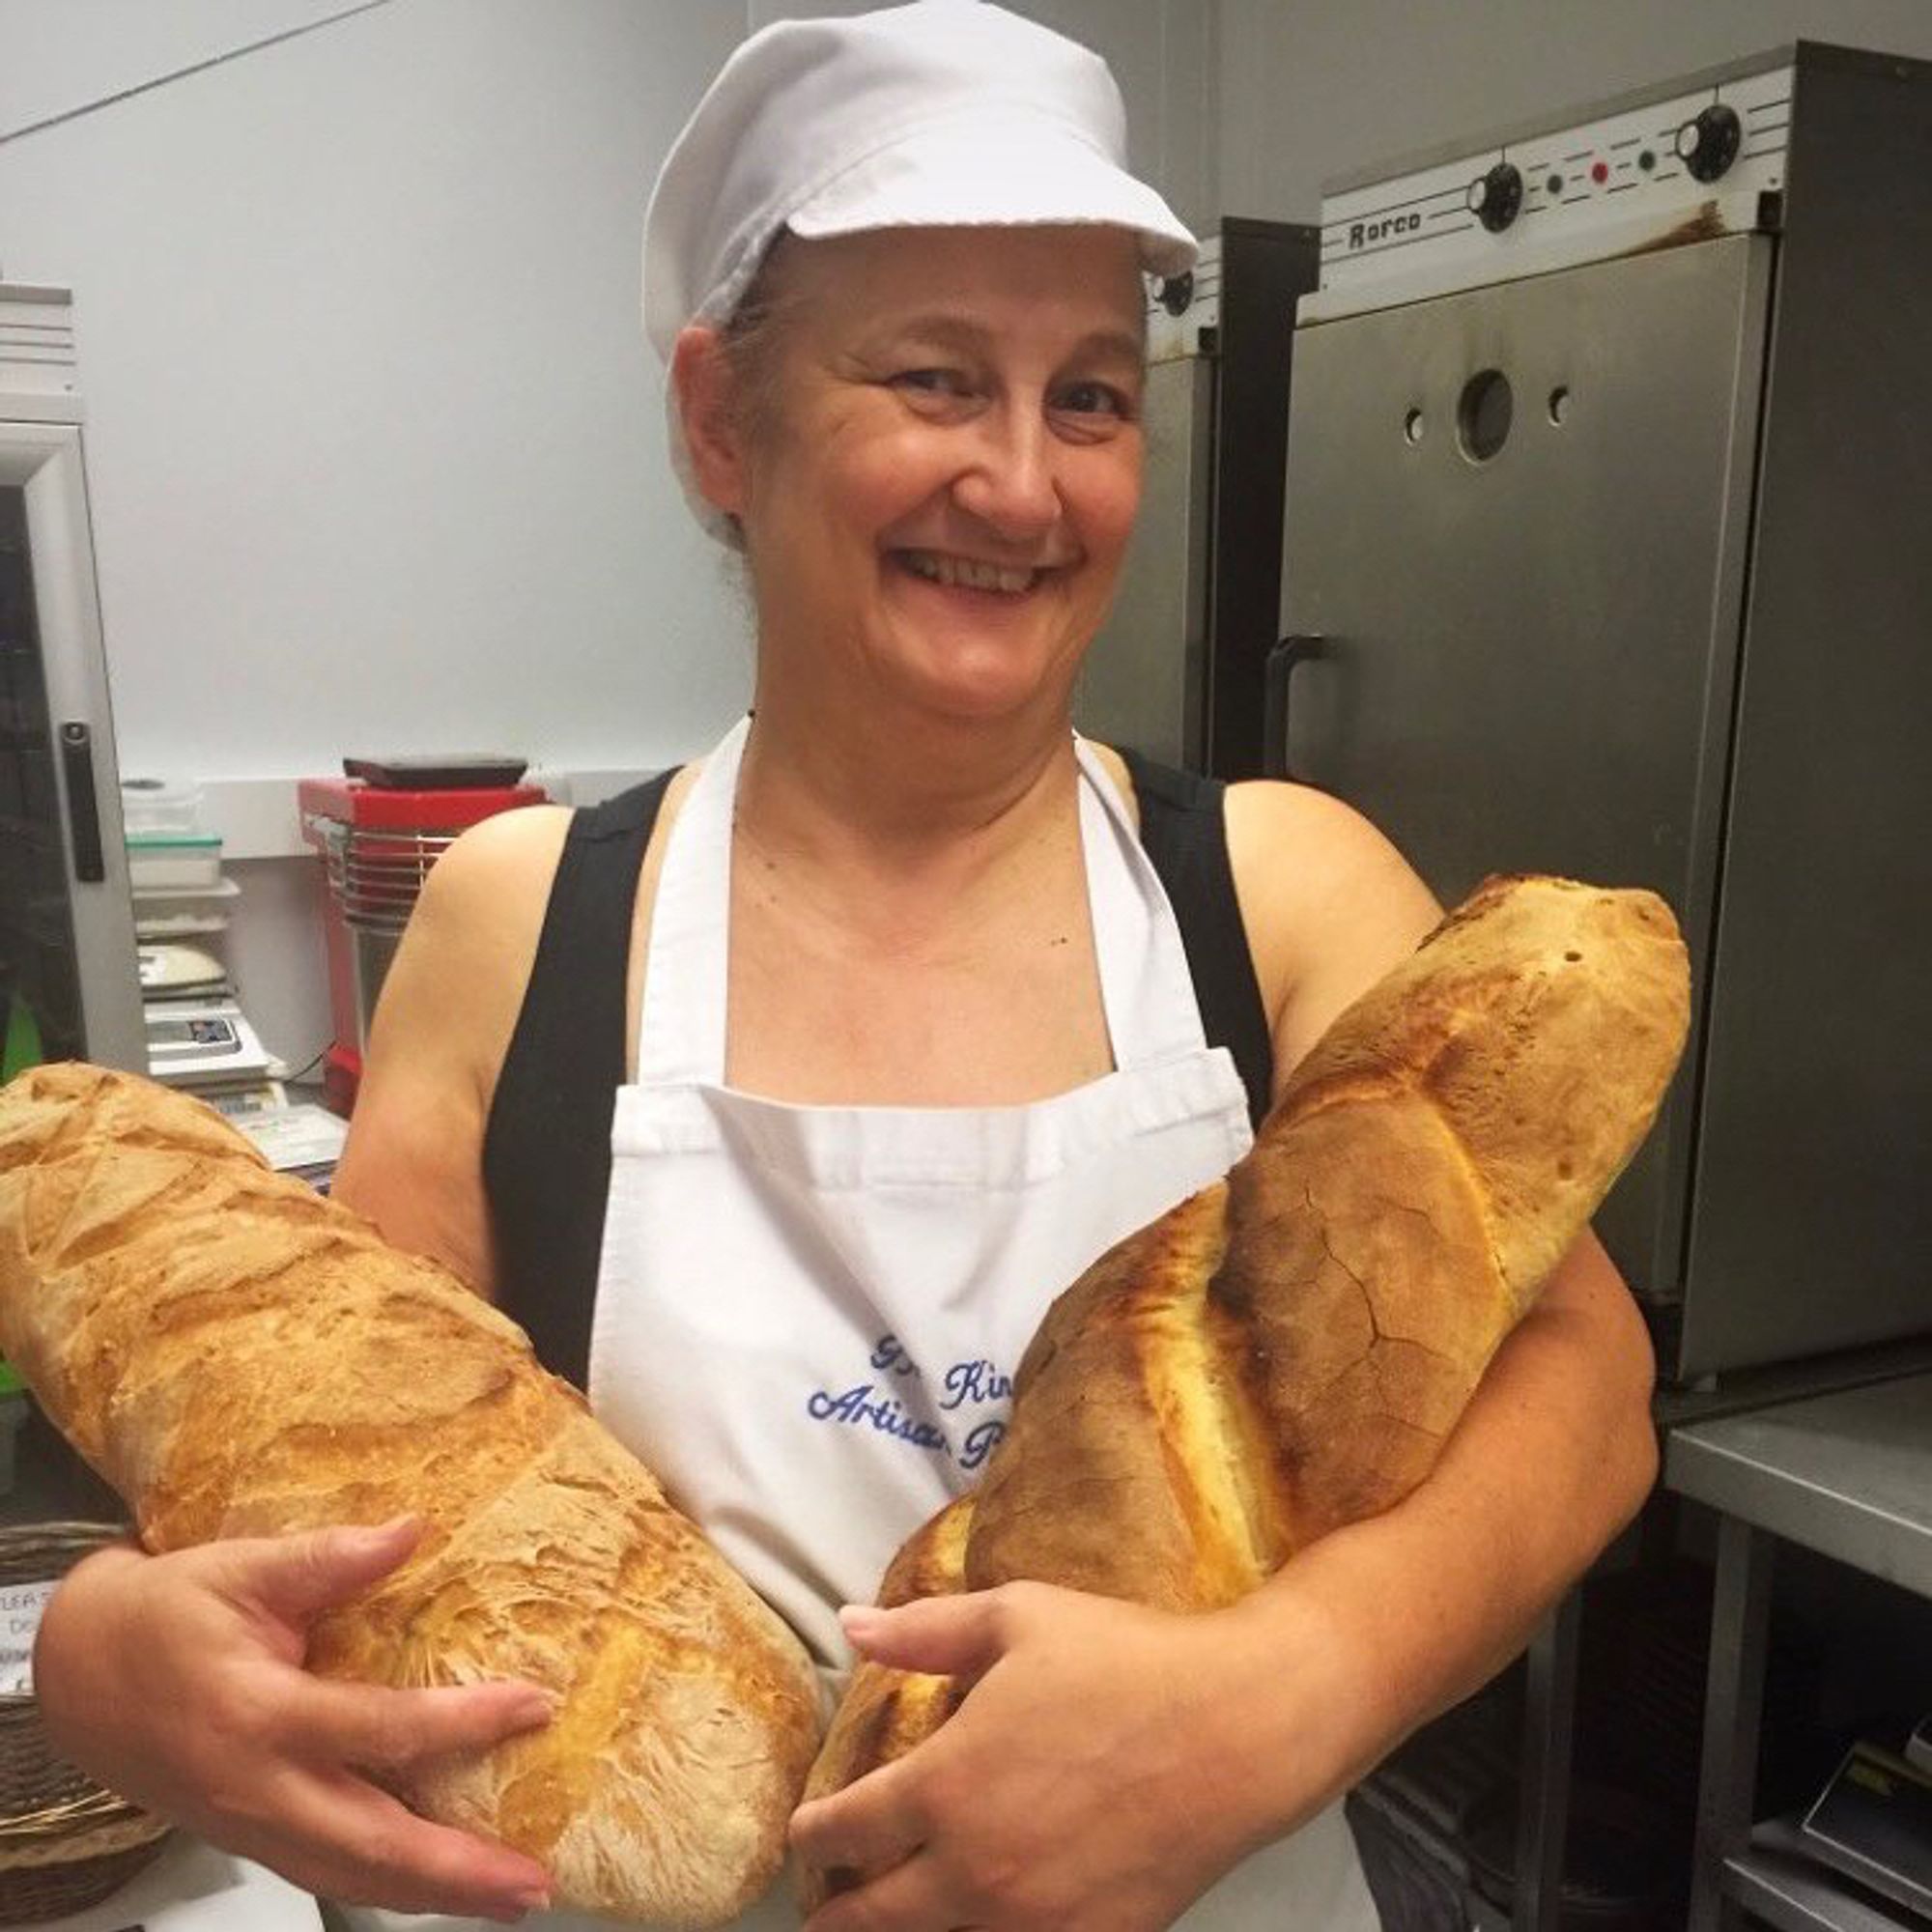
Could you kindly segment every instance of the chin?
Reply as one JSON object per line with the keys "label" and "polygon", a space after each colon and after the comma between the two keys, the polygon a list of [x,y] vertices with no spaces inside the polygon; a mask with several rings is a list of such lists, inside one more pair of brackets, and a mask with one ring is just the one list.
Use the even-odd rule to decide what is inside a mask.
{"label": "chin", "polygon": [[891,682],[919,708],[959,720],[994,723],[1067,709],[1081,655],[1058,640],[1011,637],[934,639],[930,636],[901,643],[889,659]]}
{"label": "chin", "polygon": [[1044,713],[1059,715],[1068,711],[1072,679],[1056,666],[1048,669],[1036,663],[1023,671],[1009,659],[998,664],[930,667],[904,687],[917,707],[934,716],[962,724],[999,724]]}

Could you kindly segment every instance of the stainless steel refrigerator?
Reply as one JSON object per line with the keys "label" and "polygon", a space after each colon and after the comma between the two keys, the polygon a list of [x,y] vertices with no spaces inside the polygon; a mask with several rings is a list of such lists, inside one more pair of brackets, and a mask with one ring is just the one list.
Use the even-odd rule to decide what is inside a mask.
{"label": "stainless steel refrigerator", "polygon": [[71,300],[65,291],[0,283],[0,1037],[7,1066],[37,1058],[77,1058],[145,1073],[147,1061],[115,751],[97,592]]}
{"label": "stainless steel refrigerator", "polygon": [[1323,202],[1321,288],[1300,303],[1288,461],[1281,644],[1271,661],[1271,767],[1347,797],[1388,832],[1445,899],[1491,871],[1544,869],[1661,890],[1684,924],[1697,988],[1690,1050],[1653,1135],[1598,1223],[1654,1321],[1666,1375],[1680,1382],[1932,1330],[1932,66],[1804,43],[1337,184]]}

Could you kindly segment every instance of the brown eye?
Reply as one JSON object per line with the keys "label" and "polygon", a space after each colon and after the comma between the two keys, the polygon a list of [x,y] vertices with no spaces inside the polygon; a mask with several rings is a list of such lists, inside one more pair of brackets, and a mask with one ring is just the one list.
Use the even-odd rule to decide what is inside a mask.
{"label": "brown eye", "polygon": [[1065,385],[1057,394],[1054,405],[1057,409],[1079,417],[1128,419],[1132,412],[1128,400],[1122,391],[1111,384],[1095,382],[1082,382]]}
{"label": "brown eye", "polygon": [[888,385],[916,395],[943,397],[959,397],[970,393],[967,380],[957,371],[939,367],[906,369],[888,378]]}

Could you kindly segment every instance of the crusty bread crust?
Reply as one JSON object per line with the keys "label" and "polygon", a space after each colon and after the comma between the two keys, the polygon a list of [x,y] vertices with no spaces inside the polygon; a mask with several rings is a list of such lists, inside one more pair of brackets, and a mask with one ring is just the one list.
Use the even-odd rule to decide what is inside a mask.
{"label": "crusty bread crust", "polygon": [[36,1069],[0,1091],[0,1346],[77,1449],[128,1501],[150,1549],[415,1514],[427,1528],[411,1560],[367,1595],[314,1626],[309,1663],[330,1677],[412,1687],[520,1677],[547,1687],[559,1701],[551,1725],[484,1753],[441,1761],[401,1794],[426,1815],[500,1838],[549,1864],[559,1903],[658,1926],[724,1923],[765,1889],[781,1862],[785,1824],[816,1744],[818,1686],[802,1646],[564,1384],[541,1371],[522,1331],[436,1264],[396,1251],[362,1218],[267,1167],[249,1142],[203,1104],[134,1077],[71,1064]]}
{"label": "crusty bread crust", "polygon": [[[1235,1603],[1322,1533],[1392,1507],[1429,1473],[1492,1355],[1646,1135],[1681,1053],[1689,1019],[1689,963],[1672,916],[1655,895],[1530,877],[1490,880],[1330,1027],[1295,1073],[1248,1155],[1229,1175],[1099,1258],[1049,1309],[1016,1375],[1012,1421],[978,1490],[905,1546],[881,1601],[1030,1578],[1182,1611]],[[830,1793],[931,1735],[960,1701],[941,1679],[907,1690],[893,1671],[862,1664],[810,1776],[810,1795]]]}

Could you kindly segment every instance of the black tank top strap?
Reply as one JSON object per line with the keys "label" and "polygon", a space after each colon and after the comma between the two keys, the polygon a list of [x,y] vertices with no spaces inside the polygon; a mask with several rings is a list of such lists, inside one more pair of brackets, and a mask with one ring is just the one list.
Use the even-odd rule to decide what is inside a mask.
{"label": "black tank top strap", "polygon": [[625,1082],[626,993],[631,933],[641,864],[670,779],[668,771],[572,817],[557,866],[525,999],[499,1073],[486,1127],[481,1162],[494,1239],[498,1306],[527,1331],[545,1367],[582,1388],[587,1374],[591,1318],[611,1169],[611,1136],[615,1092]]}
{"label": "black tank top strap", "polygon": [[[566,834],[525,998],[493,1097],[481,1158],[496,1252],[498,1305],[529,1334],[544,1366],[582,1388],[585,1384],[611,1162],[610,1139],[616,1089],[625,1082],[626,998],[631,932],[640,869],[671,772],[575,814]],[[1175,907],[1208,1042],[1231,1050],[1257,1125],[1267,1109],[1272,1071],[1271,1038],[1236,895],[1226,838],[1223,785],[1124,753],[1137,796],[1143,844]]]}
{"label": "black tank top strap", "polygon": [[1228,1047],[1247,1093],[1251,1122],[1258,1129],[1268,1109],[1274,1073],[1271,1032],[1236,895],[1226,836],[1225,783],[1160,764],[1131,751],[1122,751],[1139,806],[1141,841],[1171,900],[1180,930],[1208,1045]]}

